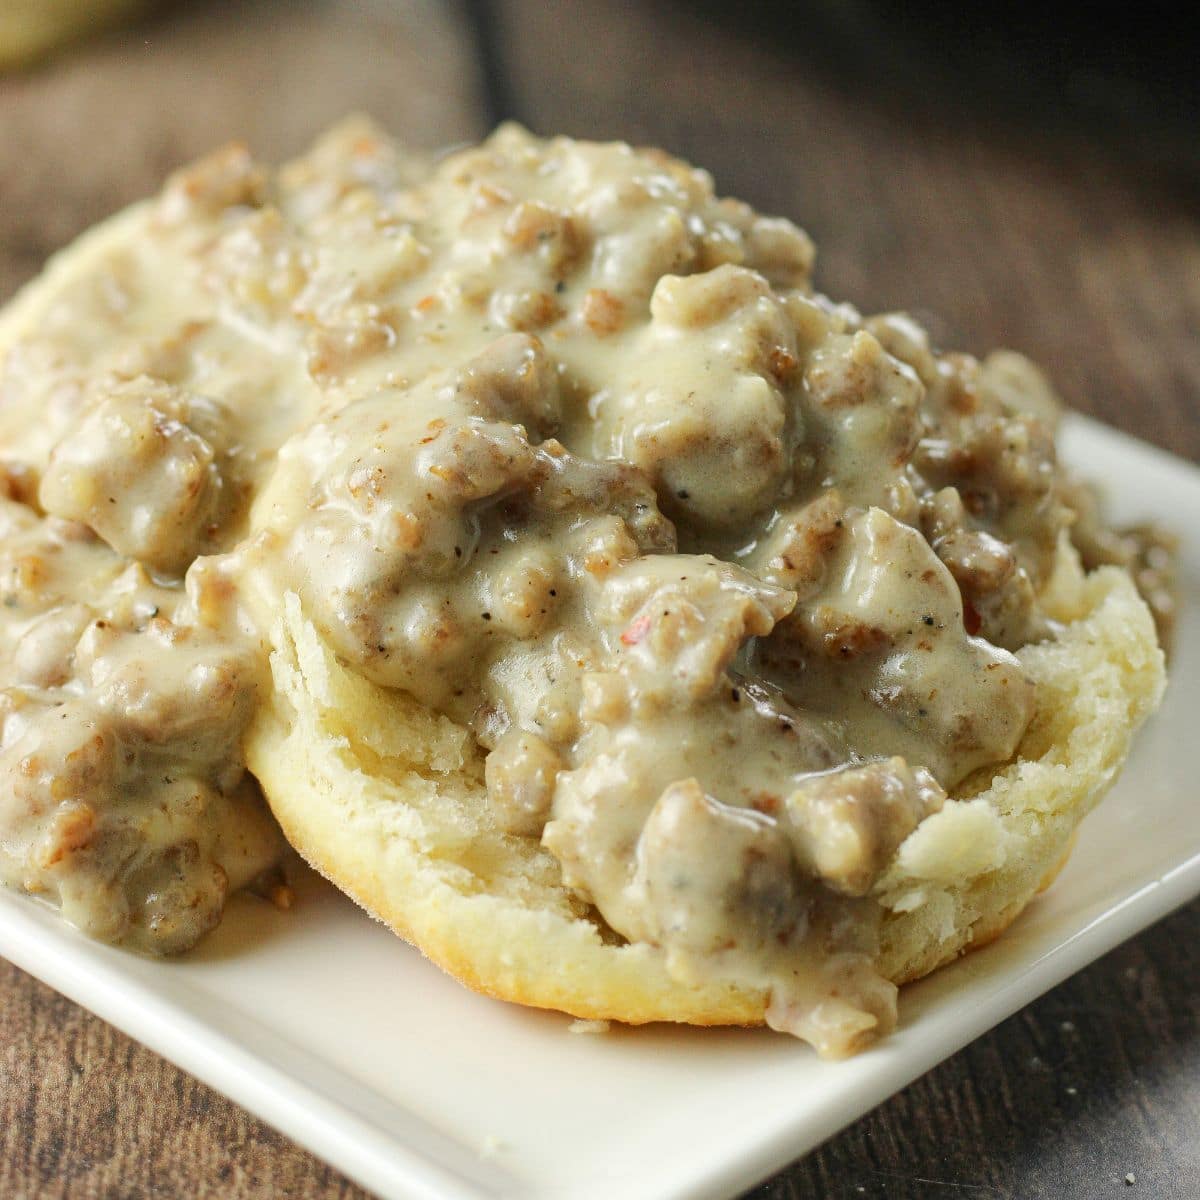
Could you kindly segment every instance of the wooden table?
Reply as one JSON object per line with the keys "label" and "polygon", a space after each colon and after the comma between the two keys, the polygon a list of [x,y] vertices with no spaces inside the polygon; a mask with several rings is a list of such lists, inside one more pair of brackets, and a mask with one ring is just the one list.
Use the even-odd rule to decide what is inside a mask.
{"label": "wooden table", "polygon": [[[866,308],[909,307],[928,323],[941,343],[979,351],[1002,342],[1040,359],[1074,406],[1200,461],[1200,209],[1196,149],[1175,113],[1153,121],[1155,94],[1127,81],[1102,103],[1064,104],[1058,90],[1073,78],[1051,52],[1024,69],[999,32],[892,25],[888,3],[743,6],[731,19],[716,5],[520,0],[441,6],[415,1],[293,4],[181,4],[24,74],[0,78],[0,298],[35,271],[45,255],[95,218],[152,189],[165,170],[220,139],[244,133],[265,156],[281,156],[347,108],[366,108],[410,141],[432,145],[479,136],[499,116],[515,116],[538,130],[661,143],[713,169],[721,189],[800,220],[819,242],[819,285]],[[1200,1196],[1200,904],[1192,904],[1062,985],[752,1194],[755,1200],[961,1195],[1081,1200],[1119,1193],[1180,1200]],[[362,1197],[362,1191],[248,1114],[6,963],[0,965],[0,1197]]]}

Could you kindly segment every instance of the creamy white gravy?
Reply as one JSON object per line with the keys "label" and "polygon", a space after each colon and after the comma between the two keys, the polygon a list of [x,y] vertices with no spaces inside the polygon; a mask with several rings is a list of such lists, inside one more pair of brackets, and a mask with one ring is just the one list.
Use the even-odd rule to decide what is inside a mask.
{"label": "creamy white gravy", "polygon": [[1055,401],[1039,373],[1019,356],[936,355],[914,322],[896,314],[867,319],[811,290],[812,244],[794,225],[715,196],[710,176],[655,151],[536,138],[513,126],[436,164],[404,155],[364,122],[350,122],[274,175],[233,146],[184,171],[113,230],[87,266],[40,302],[0,364],[0,718],[0,878],[59,900],[67,917],[96,935],[164,952],[188,946],[218,919],[225,896],[275,863],[281,843],[241,762],[240,735],[268,683],[262,626],[250,597],[293,592],[341,658],[372,681],[404,690],[472,728],[483,748],[493,820],[516,837],[540,838],[561,863],[564,879],[620,936],[661,946],[673,975],[768,987],[770,1024],[841,1054],[895,1022],[895,989],[875,972],[870,891],[899,844],[966,774],[1011,759],[1035,702],[1011,649],[1053,633],[1036,599],[1070,516],[1054,454]]}

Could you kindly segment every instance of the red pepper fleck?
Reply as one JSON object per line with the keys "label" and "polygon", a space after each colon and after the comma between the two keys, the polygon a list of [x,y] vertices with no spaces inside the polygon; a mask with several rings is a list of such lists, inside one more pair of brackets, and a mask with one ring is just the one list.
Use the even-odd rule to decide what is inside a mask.
{"label": "red pepper fleck", "polygon": [[651,618],[643,615],[633,622],[620,636],[620,640],[624,645],[631,646],[639,643],[646,637],[651,625]]}

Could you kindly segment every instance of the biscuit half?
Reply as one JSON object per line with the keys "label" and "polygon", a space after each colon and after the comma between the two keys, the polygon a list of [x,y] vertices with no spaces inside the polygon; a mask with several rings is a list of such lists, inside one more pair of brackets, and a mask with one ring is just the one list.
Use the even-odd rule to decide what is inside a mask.
{"label": "biscuit half", "polygon": [[[375,686],[341,665],[289,594],[272,630],[274,692],[249,734],[248,757],[289,840],[311,865],[442,968],[478,992],[518,1003],[629,1023],[758,1024],[763,1018],[768,994],[729,985],[687,986],[669,977],[661,951],[648,944],[626,944],[563,887],[557,863],[536,839],[502,833],[490,820],[483,780],[483,756],[468,730],[417,705],[405,695]],[[1066,624],[1057,640],[1024,648],[1017,655],[1037,685],[1038,709],[1014,763],[960,786],[942,812],[927,819],[901,846],[874,894],[882,910],[881,970],[897,983],[913,980],[1001,933],[1066,859],[1075,829],[1118,775],[1136,730],[1160,700],[1165,673],[1151,618],[1125,572],[1106,568],[1084,577],[1065,549],[1053,609]]]}

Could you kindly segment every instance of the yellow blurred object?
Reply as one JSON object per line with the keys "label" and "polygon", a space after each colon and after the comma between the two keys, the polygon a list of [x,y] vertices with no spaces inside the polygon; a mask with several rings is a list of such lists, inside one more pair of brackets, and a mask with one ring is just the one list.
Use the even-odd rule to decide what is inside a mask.
{"label": "yellow blurred object", "polygon": [[0,70],[27,65],[54,50],[59,46],[105,27],[146,7],[148,0],[0,0]]}

